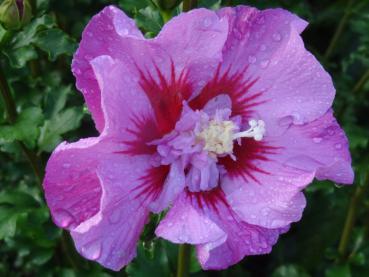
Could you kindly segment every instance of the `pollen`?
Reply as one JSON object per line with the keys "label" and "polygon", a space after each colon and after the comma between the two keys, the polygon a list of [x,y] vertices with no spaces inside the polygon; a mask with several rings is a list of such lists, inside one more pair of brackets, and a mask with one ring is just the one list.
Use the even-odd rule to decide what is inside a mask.
{"label": "pollen", "polygon": [[233,121],[227,120],[223,121],[211,120],[207,126],[196,137],[201,140],[205,143],[204,150],[207,150],[210,154],[221,155],[228,154],[233,156],[233,150],[234,140],[236,140],[240,143],[240,138],[251,138],[257,141],[262,140],[265,134],[265,124],[263,120],[257,120],[253,119],[248,122],[250,127],[249,129],[241,132],[236,132],[238,128]]}
{"label": "pollen", "polygon": [[205,142],[204,149],[212,153],[219,155],[232,153],[233,149],[233,136],[236,129],[236,125],[231,121],[221,121],[219,122],[215,120],[211,120],[208,126],[199,133],[197,137]]}

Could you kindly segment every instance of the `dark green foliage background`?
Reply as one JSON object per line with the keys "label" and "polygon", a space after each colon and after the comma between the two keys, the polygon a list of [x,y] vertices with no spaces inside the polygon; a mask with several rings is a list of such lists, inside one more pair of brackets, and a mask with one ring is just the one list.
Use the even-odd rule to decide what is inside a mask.
{"label": "dark green foliage background", "polygon": [[[76,91],[70,68],[71,58],[84,27],[90,18],[105,6],[112,3],[121,7],[134,18],[147,37],[156,36],[163,24],[162,14],[154,3],[161,1],[141,0],[119,0],[115,1],[99,0],[33,0],[33,20],[20,30],[8,32],[0,25],[0,57],[1,75],[5,76],[16,106],[16,119],[7,117],[4,101],[0,100],[0,276],[175,276],[177,246],[154,238],[153,234],[158,218],[154,217],[142,236],[138,251],[138,257],[124,270],[118,273],[107,270],[95,263],[84,260],[76,253],[68,234],[55,227],[45,204],[40,184],[43,168],[52,150],[63,140],[71,141],[97,134],[90,116],[80,93]],[[329,182],[315,182],[306,191],[308,204],[301,222],[293,224],[291,231],[282,236],[270,255],[250,257],[225,271],[213,272],[202,272],[193,254],[191,262],[192,276],[303,276],[325,276],[330,277],[353,276],[369,276],[369,144],[369,0],[259,0],[241,1],[200,0],[198,5],[215,9],[222,5],[249,4],[260,8],[283,7],[296,13],[311,23],[303,35],[306,47],[316,55],[333,77],[337,92],[335,104],[335,114],[349,137],[356,177],[354,186],[341,187]],[[39,177],[34,174],[29,158],[34,159],[40,168]],[[171,10],[172,15],[179,13],[181,8]],[[345,225],[347,230],[341,239]],[[337,37],[333,38],[338,27]]]}

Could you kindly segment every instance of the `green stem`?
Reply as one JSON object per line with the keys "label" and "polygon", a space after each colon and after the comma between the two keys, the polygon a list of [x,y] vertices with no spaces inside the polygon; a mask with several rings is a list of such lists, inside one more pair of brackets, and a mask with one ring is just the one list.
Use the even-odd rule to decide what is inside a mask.
{"label": "green stem", "polygon": [[361,89],[369,78],[369,68],[362,76],[359,80],[354,87],[352,92],[355,93],[356,93],[361,90]]}
{"label": "green stem", "polygon": [[[354,86],[351,92],[350,93],[354,94],[360,92],[360,91],[365,84],[369,79],[369,68],[361,77]],[[343,116],[347,109],[348,105],[343,105],[340,110],[337,111],[337,117],[340,118]]]}
{"label": "green stem", "polygon": [[327,49],[324,55],[324,60],[327,61],[333,52],[340,37],[344,29],[351,14],[351,9],[354,2],[354,0],[348,0],[345,10],[344,16],[341,19]]}
{"label": "green stem", "polygon": [[339,261],[344,261],[347,257],[347,249],[351,235],[355,222],[358,209],[359,205],[364,194],[368,186],[369,180],[369,173],[367,173],[363,186],[357,185],[357,186],[351,198],[350,204],[348,209],[346,218],[344,226],[339,244],[338,249],[339,257]]}
{"label": "green stem", "polygon": [[184,0],[183,3],[183,11],[185,12],[197,7],[197,0]]}
{"label": "green stem", "polygon": [[36,177],[40,186],[41,186],[43,179],[43,175],[38,162],[38,158],[34,152],[26,147],[26,146],[23,142],[19,141],[17,141],[18,144],[22,150],[28,161],[29,162]]}
{"label": "green stem", "polygon": [[177,277],[188,277],[189,275],[190,260],[191,250],[191,245],[187,244],[183,244],[179,246],[178,258],[177,269]]}
{"label": "green stem", "polygon": [[5,106],[7,117],[8,122],[12,124],[15,123],[17,114],[15,104],[11,95],[10,89],[5,76],[1,67],[0,65],[0,89]]}
{"label": "green stem", "polygon": [[[12,97],[9,86],[4,73],[0,65],[0,89],[1,93],[5,106],[7,117],[7,119],[10,124],[14,124],[16,122],[17,114],[15,103]],[[17,143],[20,147],[25,156],[30,164],[35,175],[41,185],[43,176],[42,175],[41,170],[37,161],[37,157],[35,153],[26,147],[24,143],[18,140]]]}

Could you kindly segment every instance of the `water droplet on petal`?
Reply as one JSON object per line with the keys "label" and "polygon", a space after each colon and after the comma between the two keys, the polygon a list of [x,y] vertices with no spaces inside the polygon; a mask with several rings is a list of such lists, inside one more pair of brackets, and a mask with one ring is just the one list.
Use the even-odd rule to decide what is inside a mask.
{"label": "water droplet on petal", "polygon": [[337,149],[341,149],[342,148],[342,144],[338,143],[336,144],[335,145],[336,150]]}
{"label": "water droplet on petal", "polygon": [[204,27],[209,27],[211,23],[211,19],[210,18],[206,18],[203,22]]}
{"label": "water droplet on petal", "polygon": [[74,72],[76,75],[80,75],[82,73],[80,69],[79,68],[75,68],[74,71]]}
{"label": "water droplet on petal", "polygon": [[275,41],[280,41],[282,38],[281,34],[279,33],[274,33],[272,36]]}
{"label": "water droplet on petal", "polygon": [[329,135],[332,136],[335,134],[335,128],[333,127],[329,127],[328,130],[327,129]]}
{"label": "water droplet on petal", "polygon": [[322,140],[322,138],[320,137],[314,137],[313,140],[314,143],[320,143]]}
{"label": "water droplet on petal", "polygon": [[60,209],[53,213],[53,217],[56,224],[61,227],[64,228],[66,228],[72,225],[72,222],[73,224],[75,220],[71,213],[63,209]]}
{"label": "water droplet on petal", "polygon": [[262,14],[257,20],[257,23],[260,24],[264,24],[265,20],[265,18]]}
{"label": "water droplet on petal", "polygon": [[301,124],[305,121],[304,120],[303,116],[297,112],[292,112],[291,115],[293,118],[293,123],[296,124]]}
{"label": "water droplet on petal", "polygon": [[255,56],[251,56],[251,54],[248,58],[249,63],[251,64],[255,63],[257,59],[256,58]]}
{"label": "water droplet on petal", "polygon": [[127,28],[123,28],[119,30],[119,34],[122,35],[128,35],[129,31]]}
{"label": "water droplet on petal", "polygon": [[262,69],[263,68],[266,68],[269,64],[269,60],[265,60],[261,61],[260,65]]}
{"label": "water droplet on petal", "polygon": [[263,51],[265,51],[267,47],[265,46],[267,45],[263,44],[260,46],[260,50]]}
{"label": "water droplet on petal", "polygon": [[94,260],[98,260],[96,259],[100,258],[102,251],[102,246],[100,241],[93,241],[83,245],[81,251],[83,256],[84,256],[89,259]]}

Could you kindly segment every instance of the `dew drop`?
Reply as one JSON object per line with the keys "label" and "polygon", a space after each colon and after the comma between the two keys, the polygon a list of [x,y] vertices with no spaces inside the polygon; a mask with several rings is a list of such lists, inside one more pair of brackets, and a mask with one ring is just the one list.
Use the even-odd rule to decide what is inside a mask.
{"label": "dew drop", "polygon": [[61,166],[66,169],[70,168],[71,164],[67,163],[65,163]]}
{"label": "dew drop", "polygon": [[291,115],[293,118],[293,123],[296,124],[301,124],[305,121],[304,120],[303,116],[297,112],[292,112]]}
{"label": "dew drop", "polygon": [[63,228],[66,228],[72,225],[73,222],[74,224],[74,217],[67,211],[63,209],[56,211],[53,216],[55,223],[59,226]]}
{"label": "dew drop", "polygon": [[125,36],[123,35],[128,35],[129,31],[127,28],[123,28],[119,30],[119,34]]}
{"label": "dew drop", "polygon": [[265,60],[261,61],[260,65],[262,69],[263,68],[266,68],[269,64],[269,60]]}
{"label": "dew drop", "polygon": [[81,250],[82,254],[87,258],[93,260],[97,260],[101,255],[102,251],[102,247],[101,242],[97,241],[93,241],[84,245]]}
{"label": "dew drop", "polygon": [[261,16],[257,19],[257,23],[260,24],[264,24],[265,20],[265,18],[263,15]]}
{"label": "dew drop", "polygon": [[263,51],[265,51],[267,47],[265,46],[267,45],[263,44],[260,46],[260,50]]}
{"label": "dew drop", "polygon": [[91,60],[94,58],[92,56],[87,54],[88,55],[86,55],[83,57],[87,60]]}
{"label": "dew drop", "polygon": [[80,75],[82,73],[80,69],[79,68],[77,68],[73,70],[75,71],[73,72],[77,75]]}
{"label": "dew drop", "polygon": [[210,18],[206,18],[203,22],[204,27],[209,27],[211,23],[211,22]]}
{"label": "dew drop", "polygon": [[313,140],[314,143],[320,143],[322,140],[322,138],[320,137],[314,137]]}
{"label": "dew drop", "polygon": [[338,143],[336,144],[335,145],[336,150],[337,149],[341,149],[342,148],[342,144]]}
{"label": "dew drop", "polygon": [[256,61],[257,60],[255,56],[251,56],[251,54],[248,58],[248,60],[250,64],[254,64]]}
{"label": "dew drop", "polygon": [[329,135],[332,136],[335,134],[335,128],[333,127],[329,127],[331,128],[327,128],[329,129],[327,130]]}
{"label": "dew drop", "polygon": [[280,33],[274,33],[272,36],[275,41],[281,41],[282,37]]}

